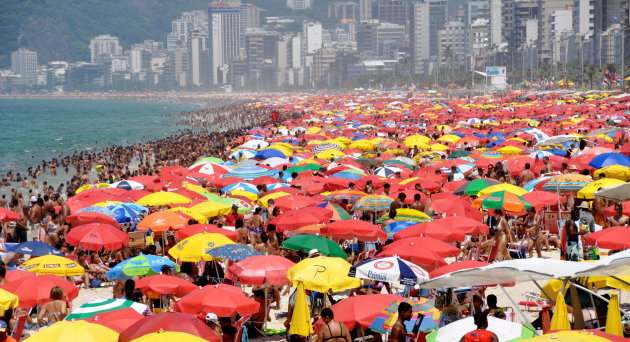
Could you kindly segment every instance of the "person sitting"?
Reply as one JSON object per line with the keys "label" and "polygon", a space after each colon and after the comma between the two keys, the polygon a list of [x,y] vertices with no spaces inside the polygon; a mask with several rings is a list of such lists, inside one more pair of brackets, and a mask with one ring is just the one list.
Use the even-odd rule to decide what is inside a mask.
{"label": "person sitting", "polygon": [[64,299],[64,292],[62,288],[58,286],[56,286],[51,289],[49,298],[52,300],[43,305],[43,306],[39,311],[37,318],[39,326],[50,325],[56,322],[61,321],[67,316],[68,312],[68,308],[67,303]]}
{"label": "person sitting", "polygon": [[352,341],[349,330],[345,324],[334,320],[334,315],[333,311],[329,308],[324,308],[321,313],[321,317],[322,321],[325,325],[320,328],[317,334],[317,342],[350,342]]}

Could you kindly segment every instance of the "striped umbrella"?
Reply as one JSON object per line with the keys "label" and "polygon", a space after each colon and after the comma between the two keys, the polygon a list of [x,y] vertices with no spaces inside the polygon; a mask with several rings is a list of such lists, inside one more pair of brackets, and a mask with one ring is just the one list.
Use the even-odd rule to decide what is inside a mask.
{"label": "striped umbrella", "polygon": [[323,143],[318,145],[313,149],[314,153],[318,153],[327,150],[332,150],[330,149],[341,151],[344,149],[342,147],[336,144],[332,143]]}
{"label": "striped umbrella", "polygon": [[351,267],[348,276],[364,279],[368,279],[386,282],[398,282],[402,284],[412,286],[419,282],[423,282],[429,280],[429,275],[427,271],[412,263],[394,256],[390,257],[378,258],[367,260]]}
{"label": "striped umbrella", "polygon": [[523,189],[524,189],[530,192],[535,190],[535,188],[540,185],[539,184],[543,183],[542,185],[554,177],[555,176],[544,176],[537,178],[530,181],[523,185]]}
{"label": "striped umbrella", "polygon": [[201,173],[209,175],[217,174],[222,175],[229,173],[233,169],[227,166],[209,162],[201,162],[193,165],[188,168],[192,171]]}
{"label": "striped umbrella", "polygon": [[246,191],[254,194],[258,194],[259,192],[256,187],[256,186],[250,183],[243,182],[239,182],[227,186],[221,189],[221,192],[224,193],[237,190]]}
{"label": "striped umbrella", "polygon": [[526,200],[522,197],[510,192],[506,190],[492,193],[484,197],[478,199],[474,201],[473,206],[478,207],[480,206],[487,209],[503,209],[509,212],[513,212],[518,213],[531,208],[531,204]]}
{"label": "striped umbrella", "polygon": [[246,180],[251,180],[255,179],[259,177],[267,176],[276,177],[276,171],[274,170],[267,169],[257,166],[243,166],[229,172],[225,177],[235,177],[240,178]]}
{"label": "striped umbrella", "polygon": [[139,215],[148,211],[146,207],[133,203],[119,203],[108,206],[108,209],[115,213],[115,217],[116,221],[120,223],[126,223],[135,221]]}
{"label": "striped umbrella", "polygon": [[353,207],[353,210],[374,211],[382,211],[389,210],[390,206],[393,201],[393,199],[388,196],[384,195],[367,195],[358,200]]}
{"label": "striped umbrella", "polygon": [[116,214],[110,210],[106,208],[97,206],[90,206],[83,209],[77,211],[73,214],[76,214],[84,212],[94,212],[106,215],[112,218],[116,218]]}
{"label": "striped umbrella", "polygon": [[138,182],[129,180],[122,180],[124,181],[119,181],[111,184],[109,187],[112,188],[119,188],[127,190],[141,190],[146,189],[144,185]]}
{"label": "striped umbrella", "polygon": [[142,276],[159,274],[161,272],[161,268],[165,265],[170,267],[173,271],[178,271],[179,266],[167,258],[153,255],[142,255],[142,254],[135,257],[127,259],[119,263],[107,272],[106,275],[108,279],[117,280],[123,280],[130,279],[134,276]]}
{"label": "striped umbrella", "polygon": [[360,199],[368,194],[361,191],[351,190],[343,190],[337,191],[332,192],[322,199],[326,202],[340,203],[344,199],[348,200],[350,204],[356,203]]}
{"label": "striped umbrella", "polygon": [[[418,331],[426,332],[435,329],[438,325],[440,315],[440,311],[435,308],[434,300],[421,297],[417,299],[409,298],[402,301],[409,303],[412,306],[413,318],[405,322],[406,331],[412,331],[419,313],[425,316],[424,317]],[[375,319],[369,328],[374,331],[382,333],[390,333],[394,325],[398,319],[398,307],[401,301],[395,301],[382,311]]]}
{"label": "striped umbrella", "polygon": [[207,253],[214,258],[220,258],[228,260],[239,261],[244,260],[250,257],[258,255],[263,255],[263,253],[259,252],[250,246],[244,245],[234,244],[229,245],[225,245],[214,248],[208,251]]}
{"label": "striped umbrella", "polygon": [[502,184],[496,180],[490,179],[477,179],[475,180],[466,182],[454,191],[453,193],[457,195],[477,195],[480,191],[493,185]]}
{"label": "striped umbrella", "polygon": [[149,310],[147,305],[135,302],[129,300],[109,298],[99,298],[86,303],[73,310],[64,320],[69,321],[86,319],[102,313],[120,310],[126,308],[130,308],[141,314],[145,313]]}
{"label": "striped umbrella", "polygon": [[240,160],[241,158],[248,159],[254,158],[256,156],[256,152],[252,150],[246,149],[240,149],[234,151],[229,154],[229,158],[233,158],[237,160]]}
{"label": "striped umbrella", "polygon": [[564,193],[576,193],[584,187],[594,181],[591,178],[591,177],[579,174],[563,174],[555,176],[543,185],[543,190],[546,191]]}
{"label": "striped umbrella", "polygon": [[373,174],[382,177],[387,178],[394,175],[395,173],[404,171],[401,168],[393,166],[385,166],[375,169]]}

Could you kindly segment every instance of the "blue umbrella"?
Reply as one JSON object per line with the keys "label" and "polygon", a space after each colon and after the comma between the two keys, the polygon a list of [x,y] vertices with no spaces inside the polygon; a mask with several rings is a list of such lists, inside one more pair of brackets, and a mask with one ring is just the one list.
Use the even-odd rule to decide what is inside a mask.
{"label": "blue umbrella", "polygon": [[429,275],[427,271],[412,263],[394,256],[395,257],[389,257],[370,259],[360,263],[351,267],[348,276],[364,279],[369,279],[387,282],[399,282],[402,284],[412,286],[419,282],[423,282],[429,280]]}
{"label": "blue umbrella", "polygon": [[338,172],[332,175],[331,176],[331,177],[335,177],[347,179],[356,180],[363,178],[359,175],[351,172]]}
{"label": "blue umbrella", "polygon": [[267,176],[276,177],[276,171],[274,170],[267,169],[257,166],[243,166],[228,173],[225,177],[235,177],[240,178],[246,180],[252,180],[263,176]]}
{"label": "blue umbrella", "polygon": [[83,209],[77,211],[76,213],[87,212],[95,212],[103,214],[108,216],[112,218],[115,218],[116,214],[110,210],[104,207],[94,206],[90,206]]}
{"label": "blue umbrella", "polygon": [[620,165],[630,167],[630,158],[620,153],[604,153],[597,156],[590,161],[589,165],[597,169],[612,165]]}
{"label": "blue umbrella", "polygon": [[222,258],[224,259],[238,261],[246,259],[252,256],[263,255],[263,253],[259,252],[250,246],[237,244],[230,244],[217,247],[210,250],[207,253],[214,258]]}
{"label": "blue umbrella", "polygon": [[115,204],[108,207],[111,211],[115,213],[115,218],[117,222],[122,223],[128,223],[136,220],[136,219],[141,213],[145,213],[149,210],[145,207],[137,204],[131,203],[118,203],[120,204]]}
{"label": "blue umbrella", "polygon": [[285,158],[286,158],[286,155],[280,151],[275,149],[266,149],[264,150],[258,151],[255,156],[256,159],[266,159],[274,157]]}
{"label": "blue umbrella", "polygon": [[161,268],[165,265],[170,267],[174,271],[178,271],[180,267],[172,261],[164,257],[152,255],[141,255],[124,260],[115,266],[106,273],[107,278],[113,280],[123,280],[130,279],[134,276],[154,275],[161,273]]}
{"label": "blue umbrella", "polygon": [[221,193],[225,193],[236,190],[241,190],[257,194],[259,193],[255,185],[248,183],[243,182],[239,182],[227,186],[221,189]]}
{"label": "blue umbrella", "polygon": [[62,253],[51,245],[42,242],[36,241],[27,241],[16,245],[9,250],[11,252],[22,254],[37,256],[52,255],[63,256],[63,253]]}
{"label": "blue umbrella", "polygon": [[412,221],[394,221],[383,228],[383,230],[387,233],[389,238],[392,238],[394,234],[404,229],[413,225],[418,224],[418,222]]}

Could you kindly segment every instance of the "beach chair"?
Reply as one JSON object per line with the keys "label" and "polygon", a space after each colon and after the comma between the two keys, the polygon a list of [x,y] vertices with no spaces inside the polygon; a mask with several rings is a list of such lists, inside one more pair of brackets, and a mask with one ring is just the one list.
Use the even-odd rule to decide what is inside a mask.
{"label": "beach chair", "polygon": [[537,311],[542,311],[543,307],[548,304],[547,303],[546,299],[542,297],[540,293],[529,291],[522,294],[526,297],[526,301],[519,301],[518,305],[523,307],[523,310],[530,312]]}
{"label": "beach chair", "polygon": [[28,316],[24,315],[19,317],[18,316],[16,324],[11,334],[11,335],[16,341],[20,341],[21,338],[23,333]]}
{"label": "beach chair", "polygon": [[[499,243],[498,239],[495,239],[495,243],[493,245],[490,250],[490,252],[488,255],[484,255],[480,253],[480,249],[478,253],[479,256],[478,261],[486,262],[487,263],[491,263],[495,261],[498,251],[498,243]],[[479,249],[481,248],[479,244]]]}
{"label": "beach chair", "polygon": [[248,321],[251,316],[251,315],[241,317],[238,321],[235,322],[234,326],[236,331],[236,335],[234,341],[237,342],[241,342],[243,335],[243,331],[245,328],[244,324]]}

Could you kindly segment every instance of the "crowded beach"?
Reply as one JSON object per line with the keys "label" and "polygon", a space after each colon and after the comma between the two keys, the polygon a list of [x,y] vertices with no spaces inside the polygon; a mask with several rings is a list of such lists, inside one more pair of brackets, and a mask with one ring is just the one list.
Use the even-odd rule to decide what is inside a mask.
{"label": "crowded beach", "polygon": [[[630,99],[626,94],[599,92],[518,92],[466,98],[444,98],[438,94],[365,91],[348,94],[270,95],[180,114],[179,124],[189,129],[162,140],[127,146],[111,146],[99,152],[82,152],[2,175],[4,189],[12,188],[0,201],[1,238],[0,301],[4,313],[0,323],[0,341],[215,341],[394,341],[625,341],[630,335],[630,253],[626,250],[630,242],[630,145],[628,138]],[[59,184],[38,183],[44,175],[64,175],[67,181]]]}

